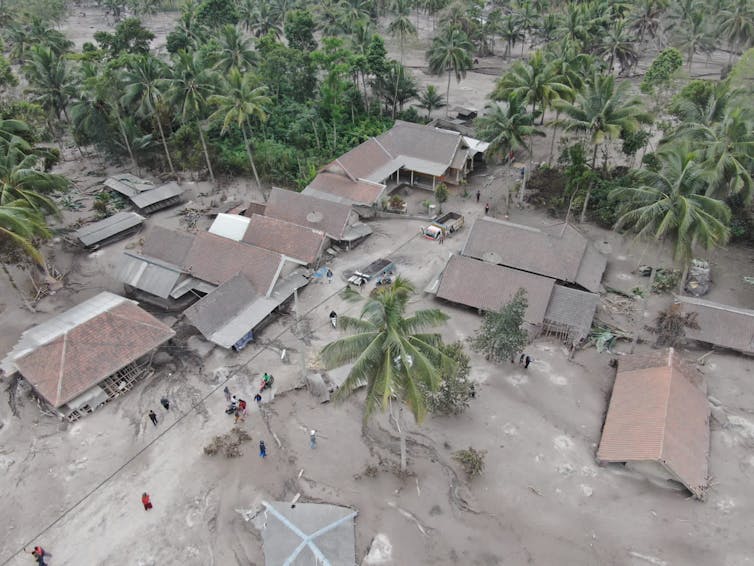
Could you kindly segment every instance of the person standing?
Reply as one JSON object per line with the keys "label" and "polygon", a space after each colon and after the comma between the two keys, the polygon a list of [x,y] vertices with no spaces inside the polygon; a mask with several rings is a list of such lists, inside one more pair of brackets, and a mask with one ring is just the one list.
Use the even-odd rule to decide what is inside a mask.
{"label": "person standing", "polygon": [[476,194],[476,202],[479,203],[480,201],[480,199],[481,193],[479,189],[477,189]]}
{"label": "person standing", "polygon": [[444,232],[441,232],[438,238],[440,246],[441,245],[444,243],[445,236]]}
{"label": "person standing", "polygon": [[328,267],[326,274],[328,280],[328,284],[331,284],[333,279],[333,275],[334,275],[331,269],[329,268]]}
{"label": "person standing", "polygon": [[316,446],[316,432],[313,428],[312,430],[311,428],[309,437],[310,439],[310,448],[315,450]]}
{"label": "person standing", "polygon": [[142,495],[141,500],[145,511],[150,511],[153,507],[149,494],[145,491]]}
{"label": "person standing", "polygon": [[153,410],[150,410],[148,415],[154,426],[157,426],[158,422],[158,420],[157,416],[154,412]]}
{"label": "person standing", "polygon": [[330,315],[329,313],[329,318],[333,328],[337,328],[337,315],[335,311],[331,311]]}
{"label": "person standing", "polygon": [[267,454],[266,447],[266,446],[263,440],[260,440],[259,445],[259,454],[261,458],[265,458]]}
{"label": "person standing", "polygon": [[167,397],[163,396],[160,401],[160,402],[165,409],[165,410],[169,410],[170,406],[170,405],[169,401]]}
{"label": "person standing", "polygon": [[524,363],[524,368],[527,370],[530,364],[533,360],[529,355],[526,355]]}
{"label": "person standing", "polygon": [[488,215],[490,208],[490,204],[488,201],[485,205],[485,215]]}
{"label": "person standing", "polygon": [[254,399],[258,406],[261,406],[262,398],[261,394],[259,393],[257,393],[254,398]]}
{"label": "person standing", "polygon": [[36,559],[38,566],[46,566],[45,557],[52,556],[44,550],[41,546],[37,545],[31,552],[32,556]]}
{"label": "person standing", "polygon": [[226,386],[225,385],[224,392],[224,393],[226,400],[227,403],[230,403],[231,399],[231,393],[228,387]]}

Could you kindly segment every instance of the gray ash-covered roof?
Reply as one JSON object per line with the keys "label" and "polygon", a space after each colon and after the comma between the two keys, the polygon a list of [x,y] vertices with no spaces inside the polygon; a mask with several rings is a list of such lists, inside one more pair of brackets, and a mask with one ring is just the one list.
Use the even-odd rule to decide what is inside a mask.
{"label": "gray ash-covered roof", "polygon": [[84,226],[75,232],[75,236],[84,246],[88,247],[100,244],[106,241],[111,241],[122,235],[137,228],[144,222],[145,218],[134,212],[119,212],[111,216],[102,220]]}
{"label": "gray ash-covered roof", "polygon": [[588,292],[555,284],[544,316],[545,322],[549,324],[562,325],[569,327],[574,335],[573,339],[578,340],[588,335],[591,328],[594,316],[600,299],[598,294]]}
{"label": "gray ash-covered roof", "polygon": [[686,327],[685,332],[686,337],[692,339],[750,354],[754,353],[754,310],[740,308],[691,297],[677,297],[676,301],[680,304],[683,314],[691,314],[695,323],[693,327]]}
{"label": "gray ash-covered roof", "polygon": [[334,240],[341,240],[346,232],[349,224],[355,221],[356,216],[349,205],[335,202],[279,188],[272,188],[266,207],[265,216],[276,218],[314,229],[323,231]]}

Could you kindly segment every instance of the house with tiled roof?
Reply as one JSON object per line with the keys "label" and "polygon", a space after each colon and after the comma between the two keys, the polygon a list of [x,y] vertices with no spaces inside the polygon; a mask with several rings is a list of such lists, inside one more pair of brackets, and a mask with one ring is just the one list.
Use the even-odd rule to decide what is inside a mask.
{"label": "house with tiled roof", "polygon": [[139,307],[136,302],[108,292],[103,292],[24,332],[16,346],[5,358],[0,366],[6,375],[20,374],[31,386],[36,396],[58,415],[72,422],[91,412],[129,390],[149,373],[154,351],[174,336],[175,332],[156,318]]}

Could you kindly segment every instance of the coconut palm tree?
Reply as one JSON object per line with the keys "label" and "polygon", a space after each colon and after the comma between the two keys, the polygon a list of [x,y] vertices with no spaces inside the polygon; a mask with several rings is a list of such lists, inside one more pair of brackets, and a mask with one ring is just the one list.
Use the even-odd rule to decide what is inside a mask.
{"label": "coconut palm tree", "polygon": [[394,37],[399,38],[400,50],[400,63],[403,64],[404,48],[404,44],[406,37],[411,37],[416,36],[417,32],[416,28],[410,19],[411,4],[410,0],[394,0],[392,8],[395,16],[391,21],[388,27],[388,32]]}
{"label": "coconut palm tree", "polygon": [[[644,110],[641,100],[629,94],[630,85],[626,80],[617,84],[613,75],[602,76],[596,73],[582,91],[576,93],[573,102],[562,99],[554,101],[554,107],[566,117],[561,123],[567,131],[574,131],[588,135],[593,148],[593,153],[591,163],[592,169],[596,170],[597,150],[605,143],[618,138],[622,132],[635,133],[641,124],[650,122],[651,118]],[[592,185],[590,184],[585,198],[580,221],[585,221]]]}
{"label": "coconut palm tree", "polygon": [[714,34],[714,31],[705,12],[701,9],[697,9],[690,14],[688,19],[682,24],[676,27],[671,38],[671,44],[681,50],[687,53],[688,69],[690,72],[695,53],[699,52],[709,54],[713,52],[717,45],[717,41]]}
{"label": "coconut palm tree", "polygon": [[426,56],[429,63],[429,69],[432,74],[439,75],[447,72],[446,102],[449,102],[449,94],[451,77],[454,73],[458,83],[465,77],[466,71],[472,67],[471,53],[474,47],[465,33],[459,29],[452,27],[446,29],[433,39],[432,45]]}
{"label": "coconut palm tree", "polygon": [[727,8],[720,11],[718,29],[723,38],[726,40],[731,47],[729,61],[732,60],[734,53],[739,53],[746,48],[754,45],[754,6],[750,0],[731,0]]}
{"label": "coconut palm tree", "polygon": [[602,58],[607,60],[607,71],[612,73],[615,61],[619,64],[621,73],[627,72],[637,64],[639,59],[638,53],[635,47],[635,39],[626,25],[625,20],[619,20],[612,26],[604,37],[602,43],[599,48],[599,53]]}
{"label": "coconut palm tree", "polygon": [[4,152],[0,152],[0,205],[9,205],[14,202],[16,206],[22,205],[43,214],[57,213],[57,206],[49,196],[55,192],[61,192],[67,189],[70,183],[66,178],[60,175],[40,171],[37,167],[41,157],[33,153],[27,153],[17,146],[12,144]]}
{"label": "coconut palm tree", "polygon": [[[439,334],[425,333],[425,329],[443,324],[449,317],[438,309],[419,310],[406,317],[408,301],[415,288],[407,281],[398,277],[393,285],[381,288],[364,306],[359,318],[338,316],[338,324],[348,335],[325,346],[320,356],[327,369],[353,363],[348,376],[335,395],[335,400],[344,400],[362,386],[366,387],[364,417],[365,423],[376,409],[389,409],[400,437],[402,471],[406,470],[406,434],[402,422],[403,404],[407,405],[419,424],[426,414],[425,393],[438,390],[442,374],[446,376],[453,363],[439,348],[442,343]],[[397,418],[393,413],[393,402],[399,403]]]}
{"label": "coconut palm tree", "polygon": [[519,96],[531,105],[531,115],[536,116],[541,115],[543,124],[544,118],[544,112],[556,100],[564,96],[570,95],[570,88],[562,82],[554,64],[546,59],[544,54],[541,50],[536,52],[525,62],[520,61],[515,63],[508,72],[501,77],[491,96],[493,100],[503,101],[512,96]]}
{"label": "coconut palm tree", "polygon": [[419,107],[427,111],[427,119],[430,119],[432,111],[446,106],[443,96],[439,93],[434,85],[428,85],[419,95]]}
{"label": "coconut palm tree", "polygon": [[41,239],[49,239],[51,233],[45,222],[44,217],[39,211],[29,207],[22,201],[11,201],[5,204],[0,204],[0,244],[6,243],[21,250],[40,265],[45,265],[44,259],[35,242]]}
{"label": "coconut palm tree", "polygon": [[211,72],[203,57],[199,52],[189,53],[180,50],[174,65],[172,76],[169,80],[169,89],[166,95],[178,113],[183,124],[194,122],[198,131],[204,155],[211,181],[214,183],[215,179],[213,170],[201,121],[206,110],[208,97],[214,93],[217,80],[217,76]]}
{"label": "coconut palm tree", "polygon": [[634,5],[628,17],[628,25],[631,30],[638,34],[638,44],[643,46],[645,35],[656,40],[662,30],[661,25],[662,17],[668,6],[668,0],[637,0]]}
{"label": "coconut palm tree", "polygon": [[29,83],[28,92],[32,95],[31,99],[42,106],[52,118],[60,120],[62,114],[68,122],[67,106],[73,93],[72,82],[66,64],[66,59],[56,54],[50,48],[39,45],[33,45],[29,51],[29,56],[23,68],[26,77]]}
{"label": "coconut palm tree", "polygon": [[525,35],[518,20],[514,16],[510,14],[502,18],[499,30],[499,37],[506,42],[506,47],[504,56],[508,61],[512,54],[512,49],[519,40],[523,41],[525,36]]}
{"label": "coconut palm tree", "polygon": [[228,24],[221,28],[216,38],[217,49],[213,52],[211,56],[215,63],[214,67],[224,75],[228,73],[232,68],[236,68],[243,72],[251,70],[254,66],[256,62],[256,55],[251,44],[251,40],[244,36],[238,27]]}
{"label": "coconut palm tree", "polygon": [[489,150],[490,155],[506,156],[510,151],[515,151],[520,148],[527,148],[531,154],[531,137],[536,136],[545,136],[544,132],[536,128],[534,124],[535,117],[526,110],[522,96],[513,95],[504,106],[497,104],[486,105],[486,112],[476,120],[476,132],[481,139],[490,143]]}
{"label": "coconut palm tree", "polygon": [[[674,260],[686,269],[694,253],[695,246],[700,245],[707,250],[726,243],[729,236],[730,209],[725,203],[704,194],[707,184],[704,169],[694,153],[684,144],[676,144],[657,152],[659,167],[657,171],[643,169],[636,172],[631,185],[614,189],[610,194],[610,198],[619,203],[619,217],[615,229],[629,228],[639,236],[653,239],[661,242],[669,240],[672,245]],[[680,284],[685,281],[685,272]]]}
{"label": "coconut palm tree", "polygon": [[164,129],[159,111],[165,101],[165,93],[169,85],[168,77],[169,71],[165,64],[158,59],[150,55],[141,55],[130,58],[122,76],[125,92],[121,100],[125,106],[135,107],[137,115],[146,118],[153,118],[157,124],[163,147],[172,177],[177,177],[170,154]]}
{"label": "coconut palm tree", "polygon": [[226,80],[222,82],[219,89],[221,94],[213,94],[206,100],[210,105],[218,108],[209,116],[208,121],[222,124],[221,135],[225,135],[233,124],[240,129],[243,137],[248,159],[258,187],[261,191],[261,185],[254,162],[248,135],[251,120],[255,119],[262,122],[267,118],[266,109],[271,103],[271,99],[267,95],[267,86],[257,86],[255,77],[251,73],[243,74],[236,68],[232,68]]}

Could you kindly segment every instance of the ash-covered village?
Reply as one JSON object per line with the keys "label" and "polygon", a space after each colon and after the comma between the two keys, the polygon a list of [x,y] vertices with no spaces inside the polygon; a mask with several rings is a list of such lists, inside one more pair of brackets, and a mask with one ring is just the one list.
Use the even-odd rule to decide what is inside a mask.
{"label": "ash-covered village", "polygon": [[754,209],[754,10],[749,2],[513,0],[326,0],[5,0],[0,2],[0,323],[0,565],[282,565],[375,566],[451,565],[742,566],[753,564],[754,490]]}

